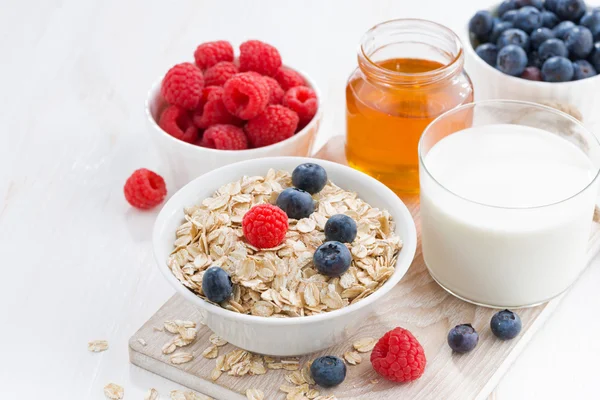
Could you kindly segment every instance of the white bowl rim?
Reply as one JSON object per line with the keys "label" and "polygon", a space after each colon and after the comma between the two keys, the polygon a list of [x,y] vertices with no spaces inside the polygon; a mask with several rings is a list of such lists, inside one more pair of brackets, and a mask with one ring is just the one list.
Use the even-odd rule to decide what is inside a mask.
{"label": "white bowl rim", "polygon": [[[232,319],[237,321],[264,325],[279,326],[311,324],[349,314],[373,303],[393,289],[405,275],[414,260],[416,251],[417,239],[416,227],[412,215],[404,203],[393,191],[377,180],[359,171],[347,166],[329,161],[305,157],[287,157],[267,157],[260,159],[246,160],[227,165],[211,171],[193,180],[178,191],[165,203],[155,221],[152,237],[153,251],[158,268],[170,284],[191,303],[221,317]],[[171,214],[180,197],[202,181],[217,177],[225,171],[234,170],[243,171],[244,165],[264,162],[264,160],[270,160],[276,163],[283,160],[295,161],[299,164],[307,162],[317,162],[326,168],[330,167],[339,168],[347,171],[357,179],[368,180],[377,187],[379,197],[384,197],[397,203],[397,211],[400,215],[392,215],[397,221],[401,219],[410,222],[407,227],[409,232],[408,237],[402,238],[403,246],[400,251],[405,253],[406,265],[399,266],[400,259],[396,262],[394,274],[382,286],[367,297],[354,304],[332,311],[320,314],[308,316],[287,318],[272,318],[236,313],[214,305],[200,298],[186,287],[176,278],[168,267],[165,259],[161,259],[158,250],[161,234],[161,226],[160,221],[168,218],[167,214]],[[183,209],[184,205],[176,206]]]}
{"label": "white bowl rim", "polygon": [[[573,81],[561,82],[534,81],[506,74],[491,66],[478,56],[471,40],[471,37],[467,22],[466,28],[465,45],[466,49],[473,58],[476,59],[476,62],[493,71],[501,76],[517,81],[524,85],[529,85],[533,87],[538,86],[553,87],[571,85],[578,85],[582,82],[588,82],[595,79],[600,79],[600,72],[599,70],[598,75],[588,78]],[[468,75],[470,71],[466,71]]]}
{"label": "white bowl rim", "polygon": [[300,140],[299,138],[307,136],[322,117],[322,109],[323,101],[321,92],[315,82],[307,74],[300,70],[284,65],[283,66],[299,73],[316,93],[318,101],[317,113],[305,127],[291,137],[280,142],[270,145],[256,148],[241,150],[225,150],[213,149],[199,146],[179,140],[170,135],[161,128],[153,117],[150,111],[150,103],[154,93],[160,93],[159,88],[165,75],[161,75],[152,85],[147,94],[145,102],[145,112],[147,117],[154,129],[160,134],[175,142],[179,145],[184,145],[185,147],[192,148],[200,152],[207,152],[217,154],[231,154],[250,155],[254,153],[260,153],[266,151],[276,150],[290,144],[290,142]]}

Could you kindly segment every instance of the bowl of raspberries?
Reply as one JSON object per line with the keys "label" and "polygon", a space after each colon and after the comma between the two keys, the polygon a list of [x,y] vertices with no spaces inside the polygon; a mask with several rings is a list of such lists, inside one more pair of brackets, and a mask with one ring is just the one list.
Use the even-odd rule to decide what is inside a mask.
{"label": "bowl of raspberries", "polygon": [[321,117],[318,89],[308,76],[283,64],[279,51],[269,44],[256,40],[249,40],[241,44],[237,56],[232,45],[225,40],[200,43],[193,55],[194,61],[176,64],[151,88],[146,103],[146,110],[152,133],[160,151],[171,168],[175,185],[180,187],[194,178],[218,167],[243,160],[273,156],[309,156]]}
{"label": "bowl of raspberries", "polygon": [[465,47],[467,55],[467,70],[474,83],[477,100],[494,99],[511,99],[532,101],[556,107],[582,120],[588,127],[597,123],[594,111],[600,105],[600,101],[585,93],[595,93],[600,87],[600,9],[586,4],[585,0],[504,0],[491,9],[477,11],[468,21],[466,32],[469,44]]}

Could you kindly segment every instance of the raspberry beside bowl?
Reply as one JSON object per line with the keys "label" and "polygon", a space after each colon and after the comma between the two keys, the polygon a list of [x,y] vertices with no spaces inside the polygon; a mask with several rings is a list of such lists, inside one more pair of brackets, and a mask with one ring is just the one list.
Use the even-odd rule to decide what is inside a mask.
{"label": "raspberry beside bowl", "polygon": [[319,164],[325,168],[331,180],[344,189],[357,192],[361,198],[375,207],[387,209],[396,221],[396,232],[403,241],[403,247],[399,253],[394,272],[385,284],[369,296],[356,303],[338,310],[312,316],[289,318],[270,318],[236,313],[211,304],[197,296],[183,285],[173,274],[167,265],[167,259],[173,248],[175,231],[183,219],[183,209],[208,197],[221,186],[245,176],[264,175],[269,168],[291,171],[300,164],[315,161],[314,159],[295,157],[277,157],[245,161],[220,168],[194,180],[176,193],[165,205],[156,220],[153,233],[153,245],[156,262],[165,279],[188,301],[197,307],[203,321],[209,328],[232,344],[249,351],[276,356],[293,356],[311,353],[324,349],[344,340],[363,324],[378,300],[394,288],[407,271],[415,255],[417,238],[412,216],[404,204],[392,191],[376,180],[360,172],[337,163],[318,160]]}
{"label": "raspberry beside bowl", "polygon": [[153,84],[148,94],[145,106],[150,132],[159,152],[171,171],[171,181],[175,188],[179,188],[198,176],[217,168],[240,161],[259,158],[282,156],[309,156],[312,151],[312,147],[322,119],[322,95],[315,82],[304,73],[296,70],[302,75],[306,82],[316,93],[319,100],[319,107],[315,116],[305,127],[290,138],[275,144],[259,148],[244,150],[218,150],[202,147],[184,142],[173,137],[161,129],[157,122],[161,112],[167,104],[160,93],[162,77]]}

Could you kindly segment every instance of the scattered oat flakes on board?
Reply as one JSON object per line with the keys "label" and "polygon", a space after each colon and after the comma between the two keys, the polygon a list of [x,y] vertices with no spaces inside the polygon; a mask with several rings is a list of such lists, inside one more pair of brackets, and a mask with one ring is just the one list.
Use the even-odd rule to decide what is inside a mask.
{"label": "scattered oat flakes on board", "polygon": [[104,388],[104,394],[106,398],[113,400],[119,400],[123,399],[124,393],[124,388],[114,383],[108,383]]}
{"label": "scattered oat flakes on board", "polygon": [[104,340],[96,340],[88,342],[88,351],[93,352],[101,352],[106,351],[109,347],[108,341]]}

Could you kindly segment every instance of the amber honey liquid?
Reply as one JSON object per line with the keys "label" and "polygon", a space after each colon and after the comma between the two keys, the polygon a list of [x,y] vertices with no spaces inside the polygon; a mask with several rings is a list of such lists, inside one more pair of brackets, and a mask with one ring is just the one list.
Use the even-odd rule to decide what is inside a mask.
{"label": "amber honey liquid", "polygon": [[[432,83],[425,82],[412,84],[408,80],[396,85],[383,85],[372,82],[369,78],[355,73],[349,81],[346,89],[347,121],[346,154],[350,165],[376,178],[398,193],[417,193],[419,189],[418,166],[418,143],[422,133],[430,122],[441,114],[458,106],[473,101],[472,91],[463,89],[470,84],[468,78],[454,77]],[[388,70],[411,74],[425,73],[445,67],[441,63],[424,59],[396,58],[378,62],[379,66]]]}

